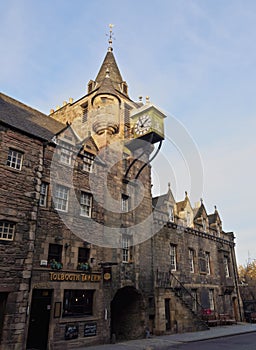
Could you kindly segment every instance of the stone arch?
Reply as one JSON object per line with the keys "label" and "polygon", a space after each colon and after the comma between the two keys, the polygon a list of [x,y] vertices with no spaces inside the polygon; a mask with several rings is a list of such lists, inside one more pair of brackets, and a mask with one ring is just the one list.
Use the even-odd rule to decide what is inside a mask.
{"label": "stone arch", "polygon": [[111,335],[115,337],[117,341],[123,340],[134,339],[142,338],[145,334],[145,305],[143,297],[141,293],[134,287],[127,286],[118,290],[115,295],[111,303]]}

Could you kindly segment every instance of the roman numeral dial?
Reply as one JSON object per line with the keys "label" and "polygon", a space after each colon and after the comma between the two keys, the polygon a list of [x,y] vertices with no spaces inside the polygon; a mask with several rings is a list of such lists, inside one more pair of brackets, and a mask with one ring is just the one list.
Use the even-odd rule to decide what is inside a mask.
{"label": "roman numeral dial", "polygon": [[135,126],[134,130],[137,135],[142,135],[146,133],[150,130],[152,124],[151,123],[151,119],[149,115],[147,114],[140,116],[135,125]]}

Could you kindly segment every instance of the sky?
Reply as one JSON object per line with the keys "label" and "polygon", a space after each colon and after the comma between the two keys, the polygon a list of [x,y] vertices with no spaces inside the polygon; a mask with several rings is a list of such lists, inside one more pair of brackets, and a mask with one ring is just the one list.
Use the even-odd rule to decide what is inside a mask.
{"label": "sky", "polygon": [[253,210],[256,194],[255,134],[256,126],[256,101],[255,94],[256,72],[256,2],[252,0],[125,0],[73,0],[0,0],[0,91],[46,114],[71,97],[76,100],[85,95],[88,81],[95,78],[107,51],[109,24],[114,24],[113,51],[123,78],[128,83],[130,97],[137,102],[139,96],[149,96],[152,103],[164,110],[167,116],[165,123],[166,138],[160,153],[153,162],[153,194],[158,195],[167,191],[167,183],[171,183],[176,201],[183,200],[187,190],[192,206],[202,198],[208,214],[212,213],[216,204],[225,231],[234,231],[236,239],[237,264],[244,264],[256,258],[256,239]]}

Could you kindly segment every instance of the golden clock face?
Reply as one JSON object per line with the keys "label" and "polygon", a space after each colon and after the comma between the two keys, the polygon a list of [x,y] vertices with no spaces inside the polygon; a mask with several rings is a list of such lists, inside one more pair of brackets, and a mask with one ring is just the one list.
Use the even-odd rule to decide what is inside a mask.
{"label": "golden clock face", "polygon": [[142,135],[146,133],[150,130],[151,126],[151,119],[149,115],[147,114],[140,116],[135,125],[135,129],[134,129],[136,134],[138,135]]}

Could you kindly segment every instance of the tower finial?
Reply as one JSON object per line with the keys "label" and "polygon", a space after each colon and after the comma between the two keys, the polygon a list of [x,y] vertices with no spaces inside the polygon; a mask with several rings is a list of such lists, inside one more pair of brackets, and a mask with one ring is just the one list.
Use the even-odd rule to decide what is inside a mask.
{"label": "tower finial", "polygon": [[108,51],[111,51],[109,52],[113,51],[112,42],[113,44],[113,33],[112,29],[114,26],[113,24],[109,24],[109,38],[108,42],[109,44]]}

